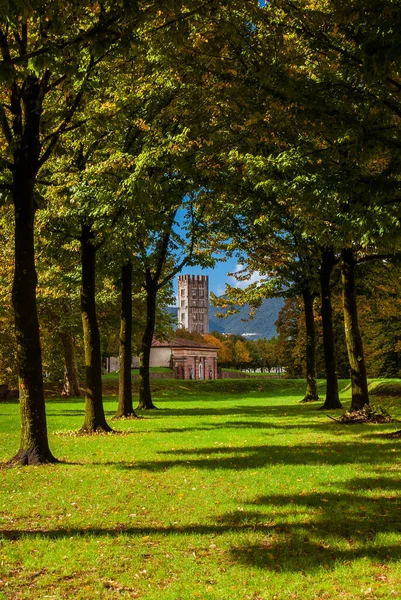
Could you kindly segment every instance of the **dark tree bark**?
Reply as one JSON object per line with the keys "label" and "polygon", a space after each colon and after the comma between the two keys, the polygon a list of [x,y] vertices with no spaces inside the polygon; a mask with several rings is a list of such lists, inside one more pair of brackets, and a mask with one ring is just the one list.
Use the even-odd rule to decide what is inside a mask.
{"label": "dark tree bark", "polygon": [[306,333],[306,391],[305,396],[302,402],[318,401],[318,395],[316,377],[316,339],[314,313],[313,309],[314,295],[309,288],[305,288],[303,292],[303,297],[305,317]]}
{"label": "dark tree bark", "polygon": [[117,412],[115,418],[132,417],[136,417],[133,407],[132,396],[131,366],[132,364],[132,263],[128,262],[122,266],[122,279],[121,312],[120,338],[119,347],[119,396]]}
{"label": "dark tree bark", "polygon": [[81,252],[82,274],[81,299],[81,307],[83,330],[85,361],[86,386],[85,393],[85,417],[81,431],[89,433],[100,431],[111,431],[110,426],[106,423],[102,398],[101,361],[101,355],[100,336],[96,312],[95,287],[96,265],[96,247],[93,243],[93,235],[89,225],[83,223],[81,231]]}
{"label": "dark tree bark", "polygon": [[322,261],[320,273],[321,301],[321,310],[323,334],[323,342],[325,363],[326,379],[326,397],[322,409],[332,409],[343,408],[339,398],[337,371],[333,325],[330,282],[331,274],[335,264],[335,255],[333,250],[323,250],[322,255]]}
{"label": "dark tree bark", "polygon": [[23,115],[19,113],[20,105],[16,98],[12,110],[14,117],[14,132],[19,140],[14,150],[14,154],[12,194],[15,212],[15,263],[12,296],[15,318],[15,327],[17,343],[17,354],[19,377],[19,388],[21,423],[20,449],[10,462],[23,465],[56,462],[49,448],[47,430],[42,371],[42,362],[36,299],[37,276],[35,266],[34,237],[34,224],[35,210],[34,187],[39,164],[40,145],[39,140],[39,131],[41,111],[41,89],[36,78],[32,76],[27,79],[22,99],[24,107],[24,128],[22,124]]}
{"label": "dark tree bark", "polygon": [[355,284],[355,270],[356,262],[352,248],[347,248],[342,251],[341,256],[342,263],[341,268],[342,272],[343,300],[345,334],[347,349],[351,372],[352,396],[351,411],[359,410],[369,403],[368,387],[365,361],[364,356],[363,345],[358,322],[357,302]]}
{"label": "dark tree bark", "polygon": [[77,364],[74,338],[71,332],[67,330],[65,330],[60,333],[63,348],[64,358],[64,379],[62,392],[62,396],[71,397],[81,396],[79,384],[78,369]]}
{"label": "dark tree bark", "polygon": [[157,285],[148,275],[146,286],[146,323],[144,332],[142,337],[139,358],[140,362],[139,373],[139,403],[137,409],[153,409],[157,408],[153,403],[151,395],[150,378],[150,355],[152,342],[155,328],[156,312],[157,290]]}

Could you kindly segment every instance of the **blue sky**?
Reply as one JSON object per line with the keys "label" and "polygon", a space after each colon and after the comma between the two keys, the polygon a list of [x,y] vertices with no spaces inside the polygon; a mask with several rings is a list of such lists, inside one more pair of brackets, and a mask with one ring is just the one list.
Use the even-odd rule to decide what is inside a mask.
{"label": "blue sky", "polygon": [[[234,278],[228,276],[228,273],[236,271],[237,265],[237,260],[234,258],[228,258],[227,261],[216,263],[215,267],[203,269],[199,267],[185,267],[180,274],[183,275],[187,274],[190,275],[207,275],[209,278],[209,291],[213,292],[217,295],[222,295],[225,290],[225,282],[235,285],[235,281]],[[178,282],[178,276],[175,282],[175,292],[177,292]]]}
{"label": "blue sky", "polygon": [[[203,269],[199,266],[189,267],[185,267],[178,275],[206,275],[209,277],[209,291],[219,296],[225,293],[225,284],[228,283],[233,286],[238,287],[244,287],[251,282],[237,282],[235,278],[227,275],[241,269],[238,264],[238,257],[227,257],[225,261],[217,261],[214,268],[207,268]],[[175,225],[175,229],[178,234],[185,239],[186,232],[182,224],[185,214],[183,210],[178,210]],[[174,292],[176,296],[178,292],[178,276],[174,280]],[[181,255],[178,255],[181,259]]]}
{"label": "blue sky", "polygon": [[[225,288],[225,284],[228,283],[235,287],[244,287],[256,279],[258,274],[256,274],[248,281],[238,282],[234,277],[227,275],[243,268],[238,265],[238,260],[234,257],[232,257],[223,262],[216,263],[215,267],[203,269],[199,267],[185,267],[180,274],[183,275],[207,275],[209,278],[209,292],[213,292],[218,296],[224,294]],[[175,294],[177,294],[178,282],[178,277],[176,277],[174,285]]]}

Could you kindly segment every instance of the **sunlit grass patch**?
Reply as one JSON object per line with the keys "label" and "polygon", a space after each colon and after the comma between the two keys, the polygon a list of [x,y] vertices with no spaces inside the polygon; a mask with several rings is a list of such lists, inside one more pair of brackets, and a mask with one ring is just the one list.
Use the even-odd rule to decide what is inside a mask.
{"label": "sunlit grass patch", "polygon": [[[399,441],[382,438],[378,434],[394,430],[394,424],[359,424],[348,426],[333,422],[314,405],[299,405],[305,383],[287,380],[259,382],[248,380],[190,386],[157,382],[155,398],[159,411],[147,413],[143,419],[112,424],[127,435],[86,436],[67,435],[83,425],[83,399],[66,400],[53,399],[47,404],[51,448],[62,464],[0,470],[2,483],[0,495],[0,598],[136,598],[174,600],[193,598],[214,599],[264,599],[396,598],[401,586],[401,522]],[[18,448],[18,404],[0,404],[1,460],[7,460]],[[397,419],[401,414],[398,397],[380,400]],[[105,409],[109,419],[116,410],[116,397],[105,396]],[[340,382],[343,402],[348,407],[347,382]]]}

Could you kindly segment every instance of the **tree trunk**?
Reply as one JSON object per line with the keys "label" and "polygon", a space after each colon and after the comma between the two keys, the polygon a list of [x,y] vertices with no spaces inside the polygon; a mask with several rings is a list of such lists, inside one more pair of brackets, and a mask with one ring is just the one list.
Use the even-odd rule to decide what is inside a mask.
{"label": "tree trunk", "polygon": [[343,307],[344,311],[344,316],[345,334],[347,349],[351,372],[352,396],[351,411],[361,410],[369,401],[367,378],[363,347],[358,321],[357,302],[355,284],[355,269],[356,263],[352,248],[348,248],[343,250],[341,254],[342,262]]}
{"label": "tree trunk", "polygon": [[139,373],[139,404],[137,409],[155,409],[156,407],[152,402],[150,382],[150,354],[155,326],[156,312],[157,286],[149,281],[146,288],[146,324],[144,333],[142,337],[141,346],[139,357],[140,362]]}
{"label": "tree trunk", "polygon": [[132,417],[136,417],[133,407],[132,398],[132,385],[131,376],[132,354],[132,263],[128,262],[122,266],[122,283],[121,306],[121,320],[119,350],[119,396],[117,412],[115,418]]}
{"label": "tree trunk", "polygon": [[305,396],[302,402],[307,402],[318,401],[318,397],[316,377],[316,369],[315,365],[316,361],[316,353],[315,324],[313,306],[314,296],[308,288],[303,291],[303,298],[305,315],[306,335],[306,383],[307,383]]}
{"label": "tree trunk", "polygon": [[79,385],[78,371],[74,339],[70,331],[65,330],[60,333],[64,355],[64,380],[62,392],[62,396],[71,397],[81,396]]}
{"label": "tree trunk", "polygon": [[15,215],[15,260],[12,299],[15,318],[21,423],[20,446],[18,453],[11,459],[10,463],[24,465],[57,462],[50,451],[48,441],[43,384],[41,347],[36,299],[37,276],[35,266],[34,235],[34,222],[35,210],[34,189],[40,154],[39,130],[41,111],[39,84],[34,76],[28,79],[23,95],[25,127],[22,134],[21,120],[15,122],[17,127],[21,127],[21,137],[14,151],[14,159],[12,193]]}
{"label": "tree trunk", "polygon": [[326,396],[324,404],[321,409],[332,409],[343,408],[339,398],[337,371],[335,349],[335,342],[333,329],[330,278],[335,262],[335,256],[333,250],[323,250],[322,255],[322,262],[320,274],[321,300],[321,310],[323,334],[323,340],[326,376]]}
{"label": "tree trunk", "polygon": [[84,224],[81,231],[81,251],[82,273],[81,300],[81,308],[83,328],[86,384],[85,395],[85,417],[81,431],[89,433],[100,431],[112,431],[106,421],[102,399],[101,357],[100,337],[96,313],[95,286],[96,248],[92,242],[92,235],[90,227]]}

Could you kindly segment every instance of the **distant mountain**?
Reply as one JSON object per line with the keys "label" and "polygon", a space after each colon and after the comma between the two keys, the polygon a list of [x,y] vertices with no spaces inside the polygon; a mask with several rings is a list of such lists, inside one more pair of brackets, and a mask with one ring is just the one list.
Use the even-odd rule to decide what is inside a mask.
{"label": "distant mountain", "polygon": [[167,313],[172,317],[176,319],[177,319],[178,315],[178,308],[175,306],[168,306],[167,309]]}
{"label": "distant mountain", "polygon": [[269,339],[277,335],[275,324],[279,313],[284,303],[283,298],[272,298],[263,300],[261,305],[256,311],[254,318],[249,319],[249,305],[242,306],[238,314],[231,315],[226,318],[219,318],[215,316],[216,312],[225,312],[209,305],[209,331],[215,330],[222,333],[242,335],[250,339],[264,338]]}
{"label": "distant mountain", "polygon": [[[250,307],[246,305],[240,309],[239,313],[230,316],[226,318],[219,318],[215,316],[216,312],[225,312],[221,310],[209,305],[209,331],[217,331],[221,333],[243,335],[249,339],[253,339],[264,338],[269,339],[277,335],[275,326],[275,322],[284,303],[283,298],[272,298],[263,300],[261,305],[257,310],[253,319],[249,319],[248,316]],[[169,307],[170,314],[175,317],[177,316],[177,307]]]}

